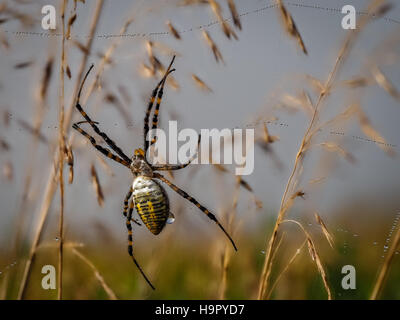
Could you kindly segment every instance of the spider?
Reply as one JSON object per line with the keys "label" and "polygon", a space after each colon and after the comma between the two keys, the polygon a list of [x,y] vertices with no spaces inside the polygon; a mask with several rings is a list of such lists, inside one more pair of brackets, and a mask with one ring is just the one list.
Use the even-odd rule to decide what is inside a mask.
{"label": "spider", "polygon": [[[132,221],[138,224],[132,217],[133,210],[135,209],[144,224],[154,235],[158,235],[164,228],[170,215],[170,207],[168,195],[159,181],[163,182],[184,198],[192,203],[202,211],[207,217],[215,222],[224,233],[237,251],[237,248],[233,240],[218,220],[217,217],[190,195],[168,180],[156,171],[162,171],[177,170],[185,168],[196,158],[197,154],[191,157],[187,163],[176,165],[152,165],[147,158],[147,152],[150,146],[155,142],[155,138],[149,141],[147,137],[150,129],[149,124],[150,114],[153,108],[154,102],[156,102],[153,116],[152,129],[157,129],[159,118],[159,111],[164,89],[165,82],[169,74],[176,70],[171,68],[176,56],[174,56],[165,74],[153,91],[147,108],[144,120],[144,149],[140,148],[136,149],[132,158],[130,158],[103,132],[98,128],[98,122],[92,121],[79,103],[82,89],[85,82],[94,65],[91,65],[82,82],[77,97],[76,108],[86,120],[74,123],[72,127],[85,137],[97,150],[107,157],[125,166],[130,169],[133,176],[133,182],[124,200],[123,214],[126,219],[126,225],[128,232],[128,252],[134,263],[150,287],[154,290],[155,288],[147,277],[135,258],[133,254]],[[103,138],[105,142],[116,154],[98,144],[93,136],[90,135],[79,126],[84,123],[88,123],[92,128],[96,134]],[[199,135],[198,145],[199,145],[201,136]]]}

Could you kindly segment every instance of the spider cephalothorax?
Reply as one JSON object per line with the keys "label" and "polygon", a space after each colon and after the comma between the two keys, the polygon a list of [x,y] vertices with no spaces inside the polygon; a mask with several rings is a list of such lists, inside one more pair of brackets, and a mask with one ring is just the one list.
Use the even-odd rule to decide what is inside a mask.
{"label": "spider cephalothorax", "polygon": [[130,166],[131,170],[135,177],[136,176],[141,175],[149,177],[153,177],[153,171],[151,167],[147,162],[145,156],[144,150],[140,148],[135,150],[134,155],[131,160],[131,162]]}
{"label": "spider cephalothorax", "polygon": [[[175,58],[174,56],[164,76],[153,91],[146,112],[144,123],[144,149],[136,149],[132,158],[130,158],[103,132],[99,128],[96,122],[92,121],[80,105],[79,100],[83,85],[89,73],[93,67],[93,64],[86,74],[82,82],[77,98],[76,108],[86,120],[79,122],[73,124],[73,128],[86,137],[95,148],[109,158],[129,168],[133,174],[134,178],[133,182],[125,198],[123,213],[126,219],[126,224],[128,231],[128,251],[133,261],[149,285],[154,289],[154,287],[144,273],[133,254],[132,221],[137,223],[132,217],[134,207],[145,225],[152,233],[156,235],[160,233],[165,226],[171,214],[168,195],[161,185],[159,181],[163,182],[184,198],[191,202],[219,226],[231,242],[235,250],[237,250],[235,243],[216,218],[216,216],[203,206],[195,199],[161,175],[158,171],[163,171],[178,170],[186,167],[197,157],[196,153],[187,163],[179,165],[154,165],[150,164],[146,157],[147,152],[150,146],[154,141],[148,141],[147,138],[150,128],[149,123],[150,114],[153,108],[154,102],[156,102],[152,124],[152,130],[157,129],[159,111],[165,83],[168,75],[175,70],[171,68]],[[117,155],[113,153],[108,149],[101,146],[97,143],[94,137],[90,135],[79,126],[84,123],[88,123],[98,135],[102,137],[106,143]]]}

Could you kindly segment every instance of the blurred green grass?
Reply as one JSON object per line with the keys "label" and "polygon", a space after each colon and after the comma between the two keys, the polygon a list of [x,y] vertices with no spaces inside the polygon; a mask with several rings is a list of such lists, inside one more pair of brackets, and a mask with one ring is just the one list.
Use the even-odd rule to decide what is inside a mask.
{"label": "blurred green grass", "polygon": [[[96,239],[87,241],[84,247],[77,249],[90,260],[119,299],[219,299],[222,274],[221,264],[223,251],[226,245],[225,238],[217,233],[215,237],[202,239],[183,239],[179,237],[168,237],[168,243],[156,241],[149,248],[139,239],[134,249],[137,258],[156,287],[155,291],[150,290],[127,254],[126,244],[115,240],[100,241]],[[383,259],[383,246],[392,217],[388,216],[381,216],[363,211],[364,218],[371,222],[357,226],[357,234],[351,231],[351,226],[357,223],[358,215],[345,211],[329,220],[329,226],[347,226],[348,228],[330,228],[335,240],[335,248],[330,247],[316,224],[308,225],[328,275],[329,282],[335,299],[368,299]],[[227,285],[224,297],[228,299],[255,299],[257,295],[259,280],[265,256],[263,251],[272,226],[273,218],[260,223],[255,230],[243,232],[236,238],[239,245],[239,252],[235,253],[227,246],[231,258],[227,269]],[[305,246],[300,254],[282,277],[271,296],[272,299],[326,299],[327,297],[320,275]],[[64,299],[108,299],[107,294],[96,278],[92,269],[73,253],[70,248],[66,248],[64,264]],[[55,245],[40,247],[33,268],[32,276],[25,295],[25,299],[56,299],[57,290],[44,290],[41,286],[41,266],[48,264],[57,265],[57,250]],[[276,258],[271,278],[273,282],[286,265],[291,257],[304,240],[303,236],[295,227],[283,229],[283,240]],[[381,299],[400,299],[398,285],[400,278],[400,260],[396,254]],[[343,275],[341,271],[342,267],[349,264],[356,268],[356,290],[344,290],[341,286]],[[21,264],[15,266],[9,281],[8,299],[15,299],[20,278]],[[69,234],[66,241],[79,239],[79,234]],[[4,281],[4,273],[0,280]],[[1,260],[1,265],[7,263]]]}

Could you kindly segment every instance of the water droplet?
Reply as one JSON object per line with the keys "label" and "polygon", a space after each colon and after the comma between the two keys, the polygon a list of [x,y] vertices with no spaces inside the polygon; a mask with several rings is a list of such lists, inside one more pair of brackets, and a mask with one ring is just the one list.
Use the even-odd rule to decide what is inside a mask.
{"label": "water droplet", "polygon": [[173,215],[170,211],[169,216],[166,222],[167,224],[171,224],[174,223],[175,219],[174,215]]}
{"label": "water droplet", "polygon": [[385,245],[384,248],[385,252],[389,247],[388,245]]}
{"label": "water droplet", "polygon": [[375,241],[374,243],[373,241],[373,245],[377,245],[379,243]]}
{"label": "water droplet", "polygon": [[54,240],[56,241],[59,241],[59,238],[57,237],[56,236]]}
{"label": "water droplet", "polygon": [[360,236],[357,234],[352,235],[355,237],[356,237]]}
{"label": "water droplet", "polygon": [[259,252],[262,254],[265,254],[265,251],[263,250]]}

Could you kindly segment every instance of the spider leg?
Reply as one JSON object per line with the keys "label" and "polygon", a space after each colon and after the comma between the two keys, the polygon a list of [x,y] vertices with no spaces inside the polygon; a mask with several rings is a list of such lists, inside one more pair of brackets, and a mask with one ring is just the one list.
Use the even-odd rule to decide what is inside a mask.
{"label": "spider leg", "polygon": [[96,133],[102,137],[109,147],[113,150],[121,157],[126,161],[130,161],[129,157],[116,145],[114,141],[109,138],[104,132],[100,131],[99,127],[97,126],[98,122],[95,122],[91,120],[91,119],[83,109],[80,104],[79,102],[81,93],[84,83],[86,79],[93,67],[93,63],[87,72],[81,84],[78,94],[77,98],[77,102],[75,106],[77,109],[85,119],[90,125]]}
{"label": "spider leg", "polygon": [[[157,128],[158,126],[159,116],[159,112],[160,106],[162,99],[164,88],[165,83],[168,75],[170,74],[169,70],[174,62],[175,56],[174,56],[168,68],[165,76],[164,77],[163,81],[159,90],[157,98],[157,103],[154,112],[152,124],[152,128],[153,130]],[[156,141],[155,140],[154,138],[151,144],[152,144]]]}
{"label": "spider leg", "polygon": [[126,221],[126,225],[128,230],[128,252],[136,266],[146,281],[153,290],[155,290],[155,288],[147,277],[135,258],[133,254],[133,248],[132,229],[131,222],[128,217]]}
{"label": "spider leg", "polygon": [[129,190],[124,199],[124,203],[123,212],[124,217],[127,218],[128,209],[129,205],[128,207],[129,199],[131,198],[133,191],[132,185]]}
{"label": "spider leg", "polygon": [[130,202],[129,209],[129,216],[131,217],[131,221],[132,221],[139,226],[141,226],[141,224],[138,220],[133,218],[132,215],[134,208],[134,204],[133,197]]}
{"label": "spider leg", "polygon": [[72,127],[88,139],[95,148],[107,157],[117,162],[122,164],[127,167],[130,168],[130,161],[131,160],[127,161],[111,153],[109,149],[103,147],[97,144],[95,139],[85,131],[79,127],[79,124],[75,123],[74,123]]}
{"label": "spider leg", "polygon": [[[156,123],[159,123],[158,122],[158,115],[161,101],[163,93],[163,89],[166,79],[169,74],[175,70],[176,69],[171,69],[173,63],[175,58],[175,56],[174,56],[165,74],[156,87],[153,91],[147,108],[145,117],[144,122],[144,144],[145,150],[143,151],[147,152],[148,149],[150,144],[148,140],[147,139],[147,135],[149,131],[149,120],[151,111],[153,107],[154,102],[157,96],[157,98],[156,110],[154,114],[153,121],[153,128],[158,128],[157,127],[157,125],[154,127],[154,117],[156,117]],[[161,86],[160,92],[158,93],[158,97],[157,94],[158,90]],[[152,140],[152,144],[154,143]],[[156,116],[157,113],[157,118]]]}
{"label": "spider leg", "polygon": [[166,165],[155,166],[151,166],[153,170],[157,171],[157,170],[161,171],[165,171],[176,170],[182,169],[189,165],[197,156],[198,154],[198,150],[200,143],[201,139],[201,135],[199,133],[198,140],[198,144],[196,152],[188,161],[189,162],[179,165],[170,165],[166,164]]}
{"label": "spider leg", "polygon": [[154,178],[155,178],[159,179],[165,183],[181,196],[189,201],[195,205],[209,218],[214,221],[225,234],[228,238],[232,244],[235,250],[237,251],[237,248],[233,240],[229,234],[226,231],[217,219],[215,215],[210,212],[195,199],[191,197],[191,196],[181,189],[165,178],[165,177],[158,173],[154,173]]}
{"label": "spider leg", "polygon": [[[129,197],[130,199],[133,191],[132,187],[131,187],[126,196],[124,200],[123,214],[126,219],[128,216],[132,217],[132,215],[134,208],[134,204],[133,197],[131,200],[128,207]],[[142,225],[135,219],[131,218],[131,221],[140,226]],[[128,213],[128,209],[129,207],[129,215]]]}

